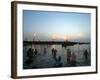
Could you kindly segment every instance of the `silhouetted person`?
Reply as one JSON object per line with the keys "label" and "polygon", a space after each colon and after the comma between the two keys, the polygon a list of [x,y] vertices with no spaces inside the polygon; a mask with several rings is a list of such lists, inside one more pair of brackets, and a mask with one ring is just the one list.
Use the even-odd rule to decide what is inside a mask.
{"label": "silhouetted person", "polygon": [[56,49],[52,48],[52,57],[54,54],[54,50]]}
{"label": "silhouetted person", "polygon": [[31,64],[33,60],[32,61],[33,55],[33,49],[31,48],[29,48],[27,52],[27,55],[28,59],[24,62],[29,65]]}
{"label": "silhouetted person", "polygon": [[89,60],[88,59],[88,51],[86,49],[84,52],[85,61]]}
{"label": "silhouetted person", "polygon": [[34,51],[35,56],[36,55],[37,55],[38,52],[36,48]]}
{"label": "silhouetted person", "polygon": [[54,53],[53,57],[56,58],[56,55],[57,51],[58,50],[54,49]]}
{"label": "silhouetted person", "polygon": [[72,54],[71,59],[71,66],[76,66],[76,56],[73,52]]}
{"label": "silhouetted person", "polygon": [[29,48],[27,52],[27,56],[30,58],[32,58],[33,54],[33,52],[32,48]]}

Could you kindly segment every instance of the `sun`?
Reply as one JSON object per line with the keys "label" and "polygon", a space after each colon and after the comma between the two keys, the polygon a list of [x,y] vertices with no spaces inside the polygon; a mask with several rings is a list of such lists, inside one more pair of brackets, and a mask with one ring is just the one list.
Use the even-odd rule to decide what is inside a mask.
{"label": "sun", "polygon": [[67,40],[67,35],[65,34],[54,34],[54,32],[51,36],[52,40],[63,40],[63,41]]}

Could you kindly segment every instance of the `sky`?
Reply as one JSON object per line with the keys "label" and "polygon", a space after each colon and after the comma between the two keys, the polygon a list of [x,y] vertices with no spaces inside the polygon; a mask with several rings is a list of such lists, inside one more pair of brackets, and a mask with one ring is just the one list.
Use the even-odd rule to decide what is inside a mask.
{"label": "sky", "polygon": [[84,42],[88,42],[90,41],[91,25],[91,14],[89,13],[68,12],[64,12],[50,11],[41,11],[27,10],[23,10],[23,39],[26,40],[32,41],[33,39],[37,41],[50,41],[55,40],[59,41],[64,40],[77,41]]}

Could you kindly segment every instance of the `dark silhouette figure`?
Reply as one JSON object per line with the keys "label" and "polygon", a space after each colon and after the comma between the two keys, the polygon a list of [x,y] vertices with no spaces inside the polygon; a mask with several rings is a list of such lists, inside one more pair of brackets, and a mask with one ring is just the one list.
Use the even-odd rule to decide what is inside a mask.
{"label": "dark silhouette figure", "polygon": [[33,56],[33,52],[32,48],[29,48],[27,52],[27,57],[32,58]]}
{"label": "dark silhouette figure", "polygon": [[54,53],[53,57],[56,58],[56,55],[57,51],[58,50],[54,49]]}
{"label": "dark silhouette figure", "polygon": [[57,59],[56,57],[57,51],[57,50],[53,48],[52,51],[52,55],[56,62]]}
{"label": "dark silhouette figure", "polygon": [[86,49],[84,52],[85,61],[89,60],[88,59],[88,51]]}
{"label": "dark silhouette figure", "polygon": [[37,55],[38,52],[36,48],[34,51],[35,56],[36,55]]}
{"label": "dark silhouette figure", "polygon": [[56,49],[52,48],[52,57],[54,54],[54,50]]}
{"label": "dark silhouette figure", "polygon": [[27,55],[28,59],[24,62],[29,65],[32,63],[33,59],[32,60],[33,56],[33,49],[31,48],[29,48],[27,52]]}

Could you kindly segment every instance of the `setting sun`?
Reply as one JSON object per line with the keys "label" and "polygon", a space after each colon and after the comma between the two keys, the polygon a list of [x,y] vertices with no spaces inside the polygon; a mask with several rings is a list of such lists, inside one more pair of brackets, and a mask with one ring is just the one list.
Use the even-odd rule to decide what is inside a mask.
{"label": "setting sun", "polygon": [[51,36],[53,40],[67,40],[67,35],[65,34],[52,34]]}

